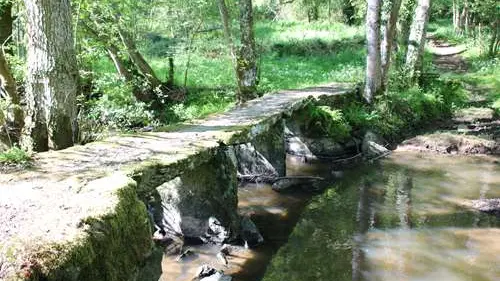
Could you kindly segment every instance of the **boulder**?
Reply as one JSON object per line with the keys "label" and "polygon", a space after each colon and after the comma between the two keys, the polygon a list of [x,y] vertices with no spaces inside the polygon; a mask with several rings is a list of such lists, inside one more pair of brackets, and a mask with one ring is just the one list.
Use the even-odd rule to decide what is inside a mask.
{"label": "boulder", "polygon": [[[264,239],[260,233],[257,227],[254,223],[250,218],[245,216],[241,220],[241,236],[242,238],[246,243],[249,247],[254,247],[259,245],[263,243]],[[221,251],[222,253],[222,248]]]}
{"label": "boulder", "polygon": [[150,211],[157,232],[155,236],[158,240],[173,239],[177,237],[200,239],[208,243],[220,244],[227,240],[235,239],[239,236],[240,224],[240,218],[237,212],[237,193],[238,183],[236,177],[236,168],[226,151],[220,151],[213,160],[190,170],[188,169],[181,175],[162,184],[155,189],[157,193],[150,202]]}
{"label": "boulder", "polygon": [[390,152],[391,151],[384,147],[385,141],[380,136],[376,134],[371,131],[367,131],[364,136],[361,149],[363,154],[365,158],[370,159],[374,159],[382,157],[390,153]]}
{"label": "boulder", "polygon": [[218,244],[222,244],[225,241],[230,238],[230,231],[226,227],[221,224],[221,222],[214,217],[210,217],[208,221],[208,227],[207,231],[203,237],[202,238],[202,239],[206,239],[209,241],[214,242]]}
{"label": "boulder", "polygon": [[237,168],[238,178],[239,180],[249,182],[268,182],[279,176],[279,174],[275,167],[250,143],[234,145],[231,150],[231,159]]}
{"label": "boulder", "polygon": [[224,275],[222,271],[218,271],[214,268],[207,265],[202,265],[198,270],[195,276],[192,280],[195,281],[231,281],[233,277],[226,275]]}

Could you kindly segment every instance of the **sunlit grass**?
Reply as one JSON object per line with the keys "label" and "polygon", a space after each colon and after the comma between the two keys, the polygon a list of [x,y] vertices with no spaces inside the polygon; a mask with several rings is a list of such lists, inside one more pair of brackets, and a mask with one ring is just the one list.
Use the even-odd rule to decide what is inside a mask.
{"label": "sunlit grass", "polygon": [[[292,89],[324,84],[332,82],[358,82],[362,80],[365,60],[364,35],[364,28],[336,23],[319,22],[315,23],[281,21],[258,21],[255,26],[256,41],[259,55],[258,63],[260,70],[258,91],[263,94],[285,89]],[[186,85],[188,93],[185,101],[171,108],[176,117],[169,121],[197,119],[211,114],[225,111],[235,103],[235,87],[236,83],[230,56],[221,29],[216,31],[201,34],[195,38],[190,52],[183,43],[172,47],[175,67],[174,78],[176,84],[180,86]],[[161,49],[168,44],[164,42],[142,44],[142,52],[155,71],[158,77],[165,81],[168,73],[168,60]],[[105,58],[93,63],[95,72],[111,74],[115,72],[111,61]],[[185,81],[185,71],[189,61],[187,76]]]}
{"label": "sunlit grass", "polygon": [[27,152],[17,147],[13,147],[1,153],[0,154],[0,165],[5,164],[13,164],[26,165],[32,160],[31,155]]}

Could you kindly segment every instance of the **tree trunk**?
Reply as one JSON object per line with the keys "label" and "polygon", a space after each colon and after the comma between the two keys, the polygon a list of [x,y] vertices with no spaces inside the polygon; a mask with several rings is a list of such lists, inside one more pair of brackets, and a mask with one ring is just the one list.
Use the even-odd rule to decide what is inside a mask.
{"label": "tree trunk", "polygon": [[401,0],[393,0],[388,2],[386,6],[385,4],[382,19],[383,23],[382,28],[381,58],[381,74],[382,88],[386,90],[388,77],[388,72],[390,68],[393,45],[395,38],[396,30],[396,26],[398,18],[401,5]]}
{"label": "tree trunk", "polygon": [[364,97],[368,104],[372,102],[374,96],[380,91],[381,85],[381,68],[380,45],[380,22],[381,0],[368,0],[368,4],[367,11],[366,20],[367,52],[366,81]]}
{"label": "tree trunk", "polygon": [[44,151],[50,149],[62,149],[73,145],[77,131],[76,114],[77,110],[76,99],[78,88],[78,73],[75,50],[73,44],[71,5],[69,0],[25,0],[28,29],[28,57],[27,62],[28,68],[26,90],[27,113],[22,142],[23,148]]}
{"label": "tree trunk", "polygon": [[468,6],[467,0],[464,0],[462,11],[460,15],[459,16],[459,27],[460,33],[464,33],[465,31],[466,25],[467,11],[468,13],[467,4]]}
{"label": "tree trunk", "polygon": [[236,49],[233,40],[230,23],[229,13],[226,5],[225,0],[218,0],[218,5],[222,23],[223,23],[223,27],[225,39],[228,46],[232,63],[234,70],[236,81],[239,85],[238,81],[239,79],[237,73],[238,73],[237,66]]}
{"label": "tree trunk", "polygon": [[252,0],[239,0],[240,12],[240,20],[241,46],[238,54],[237,63],[238,89],[239,87],[238,96],[238,100],[242,103],[257,97],[256,91],[257,77],[257,62],[256,64],[257,57],[255,47],[255,43],[253,25],[253,19]]}
{"label": "tree trunk", "polygon": [[111,59],[112,60],[117,72],[122,80],[126,82],[132,82],[133,80],[133,76],[132,74],[127,67],[127,65],[119,55],[119,49],[116,45],[112,44],[109,44],[106,48],[109,55]]}
{"label": "tree trunk", "polygon": [[402,14],[399,20],[399,30],[398,41],[400,52],[406,55],[409,38],[412,20],[414,14],[414,10],[416,6],[416,0],[402,0]]}
{"label": "tree trunk", "polygon": [[453,0],[452,13],[453,11],[453,24],[454,30],[457,34],[459,30],[459,14],[457,1],[459,0]]}
{"label": "tree trunk", "polygon": [[488,55],[491,57],[497,56],[496,55],[498,51],[498,46],[500,41],[498,37],[499,37],[499,24],[500,20],[497,20],[491,24],[491,37],[488,50]]}
{"label": "tree trunk", "polygon": [[412,81],[416,81],[421,71],[422,65],[423,50],[424,50],[426,35],[426,29],[429,17],[430,8],[431,0],[419,0],[415,13],[411,28],[408,48],[406,56],[406,68],[408,72],[408,78]]}
{"label": "tree trunk", "polygon": [[162,84],[160,80],[157,77],[153,70],[150,66],[146,61],[142,55],[137,49],[136,45],[131,35],[125,30],[120,28],[118,31],[121,39],[132,61],[137,68],[146,78],[152,87],[152,88],[156,88]]}

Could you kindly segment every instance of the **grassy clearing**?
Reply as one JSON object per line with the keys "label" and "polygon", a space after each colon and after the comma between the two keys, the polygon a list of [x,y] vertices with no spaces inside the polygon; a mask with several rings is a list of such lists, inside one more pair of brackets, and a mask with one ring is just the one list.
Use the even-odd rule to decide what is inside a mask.
{"label": "grassy clearing", "polygon": [[[162,125],[202,118],[208,115],[225,111],[233,106],[235,101],[235,79],[222,30],[215,30],[198,34],[193,42],[191,52],[187,51],[187,45],[182,43],[175,45],[170,41],[163,40],[152,42],[146,41],[141,45],[141,50],[159,77],[166,79],[168,68],[168,61],[164,53],[173,52],[175,65],[175,82],[179,85],[184,85],[185,70],[189,60],[188,77],[186,83],[188,94],[185,101],[172,107],[162,120],[155,119],[151,113],[145,111],[145,107],[135,102],[130,93],[130,89],[123,86],[122,82],[118,81],[112,63],[104,56],[93,65],[97,80],[97,89],[105,96],[93,105],[95,109],[94,116],[105,121],[113,128],[129,128],[152,125]],[[362,80],[365,60],[364,31],[362,27],[353,27],[338,23],[319,22],[315,23],[297,22],[281,22],[259,21],[255,25],[256,41],[259,49],[260,81],[258,89],[262,94],[284,89],[300,88],[332,82],[358,82]]]}

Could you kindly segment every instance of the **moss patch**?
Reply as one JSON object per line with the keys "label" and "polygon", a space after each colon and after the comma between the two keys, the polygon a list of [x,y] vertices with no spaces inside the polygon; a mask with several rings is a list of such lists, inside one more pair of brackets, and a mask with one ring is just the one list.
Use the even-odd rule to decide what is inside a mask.
{"label": "moss patch", "polygon": [[24,268],[19,274],[22,280],[39,281],[92,281],[101,280],[114,281],[133,280],[139,264],[143,262],[150,252],[152,247],[150,225],[147,212],[143,203],[137,199],[135,184],[131,183],[117,191],[119,201],[113,212],[97,218],[89,218],[82,222],[82,227],[86,227],[85,234],[82,238],[67,244],[44,245],[35,254],[28,258]]}

